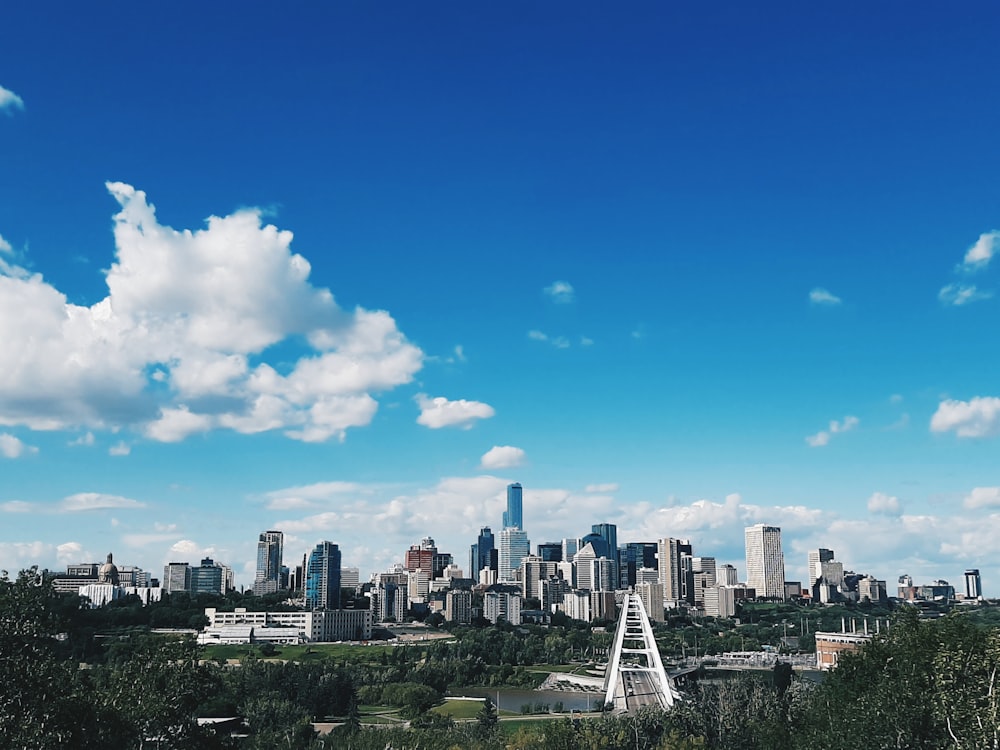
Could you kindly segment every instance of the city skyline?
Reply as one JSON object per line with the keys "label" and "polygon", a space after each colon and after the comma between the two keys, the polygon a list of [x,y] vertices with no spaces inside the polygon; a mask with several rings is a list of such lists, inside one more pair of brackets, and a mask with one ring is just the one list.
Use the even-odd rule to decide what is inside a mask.
{"label": "city skyline", "polygon": [[835,549],[838,563],[891,582],[901,575],[960,584],[965,569],[981,570],[985,596],[1000,595],[1000,564],[991,553],[1000,532],[1000,353],[987,340],[999,307],[1000,191],[993,74],[998,6],[865,8],[864,23],[842,9],[783,4],[767,13],[737,3],[700,7],[567,5],[442,8],[439,15],[402,4],[297,8],[279,18],[252,2],[238,20],[221,8],[189,6],[202,22],[189,24],[177,7],[47,12],[27,4],[8,10],[0,62],[0,477],[0,568],[64,567],[114,554],[154,574],[170,561],[212,559],[231,565],[238,585],[254,585],[260,530],[281,531],[286,560],[299,559],[327,539],[365,573],[388,567],[415,541],[430,535],[462,565],[481,527],[500,537],[509,484],[521,482],[524,531],[534,544],[587,534],[594,524],[614,523],[620,543],[683,539],[722,564],[744,561],[745,526],[780,526],[788,579],[806,581],[809,550]]}

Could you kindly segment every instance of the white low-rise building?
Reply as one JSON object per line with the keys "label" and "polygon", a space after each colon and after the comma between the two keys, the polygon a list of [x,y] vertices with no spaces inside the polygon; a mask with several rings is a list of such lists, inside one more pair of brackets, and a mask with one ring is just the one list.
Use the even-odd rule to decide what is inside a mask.
{"label": "white low-rise building", "polygon": [[255,639],[261,639],[260,631],[264,629],[293,628],[299,634],[300,642],[327,642],[351,640],[367,640],[371,638],[372,620],[370,609],[275,612],[253,612],[240,607],[231,612],[220,611],[215,608],[205,608],[205,614],[210,623],[206,631],[235,625],[252,626],[255,630]]}

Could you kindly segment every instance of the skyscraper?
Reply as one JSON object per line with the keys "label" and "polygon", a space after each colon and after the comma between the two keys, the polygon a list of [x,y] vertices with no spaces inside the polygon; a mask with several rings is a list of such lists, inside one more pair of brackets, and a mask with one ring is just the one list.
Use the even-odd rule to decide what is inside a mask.
{"label": "skyscraper", "polygon": [[498,580],[503,583],[515,581],[515,571],[519,571],[522,559],[529,554],[530,544],[526,532],[516,527],[502,529],[500,533],[498,564]]}
{"label": "skyscraper", "polygon": [[478,580],[480,571],[484,568],[490,568],[490,553],[495,549],[494,536],[490,527],[483,527],[480,531],[476,543],[471,546],[470,555],[470,577],[474,580]]}
{"label": "skyscraper", "polygon": [[755,589],[757,596],[761,598],[784,599],[784,563],[781,542],[781,528],[760,524],[745,528],[745,542],[748,586]]}
{"label": "skyscraper", "polygon": [[823,575],[822,563],[834,561],[834,551],[824,548],[820,548],[815,550],[810,550],[807,555],[808,587],[810,590]]}
{"label": "skyscraper", "polygon": [[982,599],[982,587],[980,573],[979,569],[967,569],[965,572],[965,586],[967,599]]}
{"label": "skyscraper", "polygon": [[260,534],[257,549],[257,568],[253,590],[255,595],[259,595],[277,592],[280,588],[282,565],[283,541],[283,532],[270,530]]}
{"label": "skyscraper", "polygon": [[325,541],[316,545],[308,559],[305,584],[305,598],[309,610],[334,610],[340,608],[341,581],[341,554],[338,545]]}
{"label": "skyscraper", "polygon": [[670,538],[665,538],[658,541],[657,566],[660,574],[659,581],[663,588],[664,602],[674,602],[684,599],[688,592],[687,576],[691,571],[689,560],[692,554],[692,547],[689,540]]}
{"label": "skyscraper", "polygon": [[523,529],[522,504],[522,485],[519,483],[513,483],[507,486],[507,509],[503,515],[503,527]]}

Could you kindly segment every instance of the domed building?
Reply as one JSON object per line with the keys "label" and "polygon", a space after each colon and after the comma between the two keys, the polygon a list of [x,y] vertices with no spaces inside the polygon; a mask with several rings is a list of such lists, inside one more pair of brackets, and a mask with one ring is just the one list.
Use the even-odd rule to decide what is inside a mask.
{"label": "domed building", "polygon": [[106,563],[100,566],[98,573],[98,583],[107,583],[118,586],[120,581],[118,568],[113,562],[113,557],[112,553],[108,553]]}

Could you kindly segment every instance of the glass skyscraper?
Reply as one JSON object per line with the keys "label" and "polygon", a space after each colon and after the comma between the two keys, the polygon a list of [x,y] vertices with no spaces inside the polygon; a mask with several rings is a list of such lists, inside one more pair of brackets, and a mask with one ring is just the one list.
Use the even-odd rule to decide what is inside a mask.
{"label": "glass skyscraper", "polygon": [[522,485],[519,483],[513,483],[507,486],[507,509],[503,514],[503,528],[514,528],[523,529],[522,504]]}
{"label": "glass skyscraper", "polygon": [[310,610],[340,609],[341,579],[341,554],[338,545],[325,541],[316,545],[308,559],[305,584],[305,599]]}
{"label": "glass skyscraper", "polygon": [[495,549],[494,536],[490,527],[482,527],[476,543],[471,546],[470,555],[470,572],[469,576],[474,580],[478,580],[479,572],[484,568],[489,568],[491,560],[491,552]]}
{"label": "glass skyscraper", "polygon": [[276,592],[280,589],[281,583],[283,544],[283,532],[270,530],[259,535],[257,551],[257,568],[253,590],[255,595],[259,595]]}

